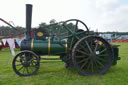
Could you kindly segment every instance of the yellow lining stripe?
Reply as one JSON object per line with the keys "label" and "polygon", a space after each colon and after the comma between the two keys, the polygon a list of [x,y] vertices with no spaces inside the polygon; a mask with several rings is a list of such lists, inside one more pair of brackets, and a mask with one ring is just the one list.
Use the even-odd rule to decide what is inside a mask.
{"label": "yellow lining stripe", "polygon": [[31,44],[31,50],[33,50],[33,39],[32,37]]}
{"label": "yellow lining stripe", "polygon": [[65,40],[65,51],[67,54],[67,40]]}
{"label": "yellow lining stripe", "polygon": [[48,55],[50,55],[50,40],[49,38],[48,45]]}

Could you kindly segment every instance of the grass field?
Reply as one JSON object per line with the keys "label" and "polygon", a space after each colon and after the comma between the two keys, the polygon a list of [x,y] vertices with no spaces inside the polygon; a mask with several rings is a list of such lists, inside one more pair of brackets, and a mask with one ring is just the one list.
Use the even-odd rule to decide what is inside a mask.
{"label": "grass field", "polygon": [[77,73],[79,72],[70,69],[70,70],[65,68],[63,62],[53,63],[41,63],[40,69],[39,70],[36,75],[29,77],[20,77],[13,72],[12,66],[12,62],[13,56],[11,54],[10,50],[4,50],[0,51],[0,85],[128,85],[128,43],[117,43],[122,46],[118,47],[120,48],[119,55],[121,58],[121,60],[119,60],[117,65],[116,66],[112,66],[108,72],[104,75],[94,76],[82,76]]}

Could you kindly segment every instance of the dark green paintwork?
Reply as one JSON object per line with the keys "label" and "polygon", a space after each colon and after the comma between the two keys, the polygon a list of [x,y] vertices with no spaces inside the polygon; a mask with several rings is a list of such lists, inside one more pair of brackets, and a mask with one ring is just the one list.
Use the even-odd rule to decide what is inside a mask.
{"label": "dark green paintwork", "polygon": [[112,45],[113,52],[114,56],[113,60],[112,65],[116,65],[117,64],[117,60],[120,60],[119,54],[119,50],[118,45]]}
{"label": "dark green paintwork", "polygon": [[[66,53],[66,48],[65,48],[66,41],[65,40],[59,41],[58,40],[50,40],[50,55],[61,55]],[[33,40],[33,48],[31,50],[40,55],[49,55],[48,53],[48,43],[49,43],[49,40]],[[61,42],[61,44],[59,44]],[[61,45],[62,44],[62,45]],[[63,45],[63,46],[62,46]]]}
{"label": "dark green paintwork", "polygon": [[31,50],[38,54],[42,55],[43,54],[48,54],[48,41],[46,40],[33,40],[33,48],[31,48]]}
{"label": "dark green paintwork", "polygon": [[[60,41],[58,40],[50,40],[50,55],[62,55],[66,54],[66,50],[65,46],[66,42],[65,40]],[[43,55],[49,55],[48,52],[48,40],[33,40],[33,49],[30,50],[34,51],[36,54]],[[113,51],[114,55],[114,56],[113,60],[112,65],[116,65],[117,64],[117,60],[119,60],[118,50],[119,50],[117,46],[112,46]],[[63,61],[67,61],[68,57],[66,55]],[[59,44],[60,42],[64,45],[63,46]]]}
{"label": "dark green paintwork", "polygon": [[[22,41],[21,46],[21,50],[31,50],[37,54],[38,55],[48,55],[48,40],[33,40],[33,50],[31,47],[32,39],[31,41],[27,40],[23,40],[25,41]],[[69,59],[67,55],[65,46],[66,42],[65,40],[59,41],[60,40],[50,40],[50,55],[60,55],[58,56],[62,55],[66,55],[63,57],[63,61],[66,62],[67,60],[68,59]],[[114,56],[113,59],[112,65],[116,65],[117,64],[117,60],[120,60],[119,54],[117,53],[119,53],[119,49],[118,46],[114,45],[112,45],[113,53]],[[68,45],[69,47],[70,45],[69,41],[70,41],[69,39],[67,43]],[[60,41],[61,42],[62,45],[60,45]],[[106,57],[104,59],[108,57],[106,55]]]}

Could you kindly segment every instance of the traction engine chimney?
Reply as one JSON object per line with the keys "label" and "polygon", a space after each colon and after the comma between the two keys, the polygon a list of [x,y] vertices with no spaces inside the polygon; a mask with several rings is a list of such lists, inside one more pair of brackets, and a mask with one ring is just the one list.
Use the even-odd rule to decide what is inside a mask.
{"label": "traction engine chimney", "polygon": [[26,40],[31,40],[31,27],[32,15],[32,5],[30,4],[26,4]]}

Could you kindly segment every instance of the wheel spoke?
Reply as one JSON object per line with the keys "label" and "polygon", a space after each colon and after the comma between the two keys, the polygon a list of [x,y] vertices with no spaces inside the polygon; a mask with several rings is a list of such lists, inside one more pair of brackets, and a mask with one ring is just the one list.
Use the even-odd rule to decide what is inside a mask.
{"label": "wheel spoke", "polygon": [[103,44],[100,44],[101,41],[97,42],[98,44],[97,50],[101,49],[102,46],[103,48]]}
{"label": "wheel spoke", "polygon": [[71,50],[73,46],[71,45],[73,45],[74,37],[72,37],[70,47]]}
{"label": "wheel spoke", "polygon": [[95,61],[101,66],[104,67],[104,65],[98,60]]}
{"label": "wheel spoke", "polygon": [[76,56],[76,58],[85,58],[87,56]]}
{"label": "wheel spoke", "polygon": [[87,51],[84,46],[80,45],[81,49],[82,48],[86,53]]}
{"label": "wheel spoke", "polygon": [[85,58],[87,59],[84,59],[78,62],[77,64],[79,64],[83,62],[88,61],[89,58]]}
{"label": "wheel spoke", "polygon": [[98,45],[98,44],[97,42],[94,50],[96,52]]}
{"label": "wheel spoke", "polygon": [[101,54],[105,52],[106,50],[107,52],[107,48],[106,48],[99,53],[100,54]]}
{"label": "wheel spoke", "polygon": [[62,38],[60,39],[64,39],[67,38],[72,37],[72,34],[65,36]]}
{"label": "wheel spoke", "polygon": [[90,60],[91,62],[92,67],[91,68],[92,73],[94,71],[93,68],[94,70],[94,65],[92,60]]}
{"label": "wheel spoke", "polygon": [[106,62],[106,60],[102,58],[98,57],[97,58],[97,59],[102,61],[105,62]]}
{"label": "wheel spoke", "polygon": [[31,69],[32,73],[33,71],[33,70],[31,66],[31,64],[29,68]]}
{"label": "wheel spoke", "polygon": [[76,35],[79,35],[85,33],[85,31],[80,32],[76,33]]}
{"label": "wheel spoke", "polygon": [[78,40],[81,39],[77,36],[74,37]]}
{"label": "wheel spoke", "polygon": [[90,43],[90,48],[93,47],[93,42],[95,41],[91,40]]}
{"label": "wheel spoke", "polygon": [[63,25],[71,34],[73,33],[67,26]]}
{"label": "wheel spoke", "polygon": [[78,27],[78,21],[76,21],[75,27],[74,31],[76,32],[76,30]]}
{"label": "wheel spoke", "polygon": [[28,75],[29,73],[28,67],[27,66],[26,68]]}
{"label": "wheel spoke", "polygon": [[33,60],[35,60],[33,58],[29,60],[28,63],[29,63]]}
{"label": "wheel spoke", "polygon": [[90,68],[91,64],[89,60],[87,67],[87,68],[90,72]]}
{"label": "wheel spoke", "polygon": [[[37,62],[34,62],[32,61],[32,65],[31,67],[36,67],[36,66],[37,65]],[[36,65],[35,65],[33,63],[35,63]]]}
{"label": "wheel spoke", "polygon": [[96,69],[98,66],[96,60],[94,60],[95,66]]}
{"label": "wheel spoke", "polygon": [[89,61],[85,62],[84,63],[80,68],[83,69],[88,62]]}
{"label": "wheel spoke", "polygon": [[97,55],[98,57],[101,56],[109,56],[106,54],[101,54]]}
{"label": "wheel spoke", "polygon": [[86,44],[90,52],[91,54],[92,52],[92,50],[87,41],[85,41]]}
{"label": "wheel spoke", "polygon": [[77,49],[76,51],[85,55],[89,56],[89,54],[84,52],[84,51],[79,50]]}
{"label": "wheel spoke", "polygon": [[23,64],[16,64],[16,66],[21,66]]}
{"label": "wheel spoke", "polygon": [[21,62],[18,60],[16,60],[16,62]]}
{"label": "wheel spoke", "polygon": [[17,70],[19,71],[24,68],[23,66],[19,69]]}
{"label": "wheel spoke", "polygon": [[24,75],[25,69],[24,67],[23,73]]}

